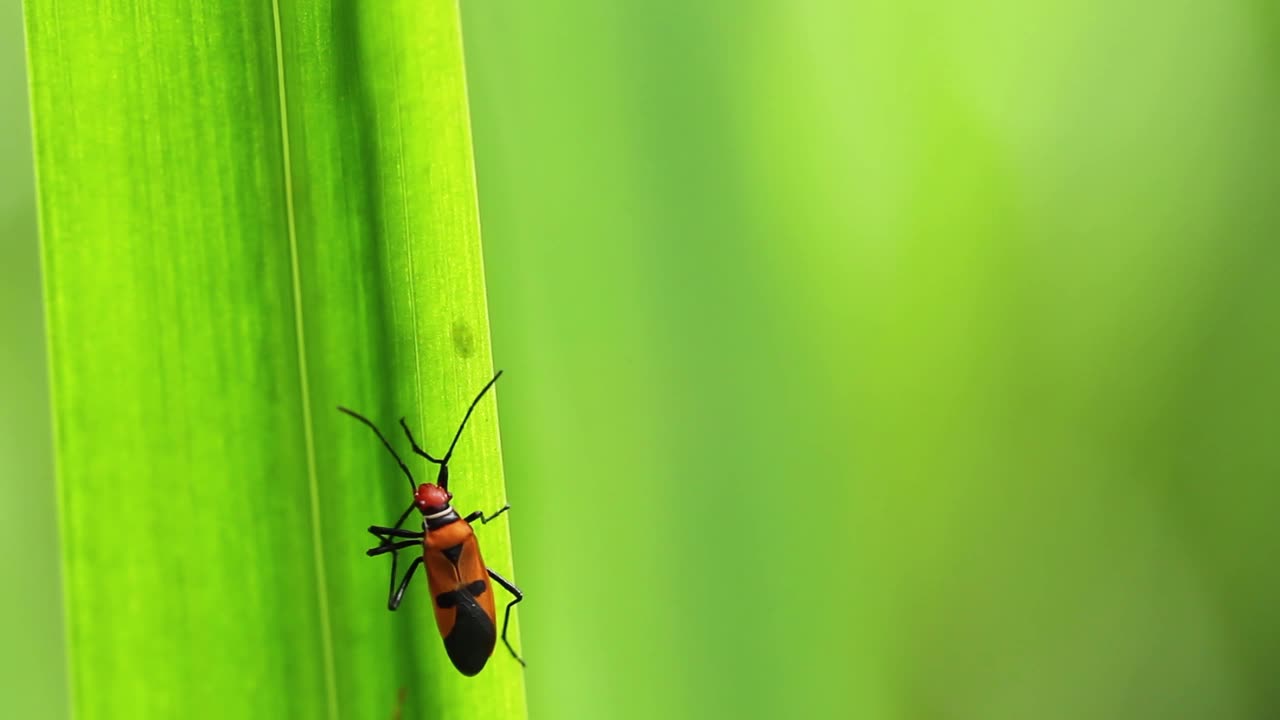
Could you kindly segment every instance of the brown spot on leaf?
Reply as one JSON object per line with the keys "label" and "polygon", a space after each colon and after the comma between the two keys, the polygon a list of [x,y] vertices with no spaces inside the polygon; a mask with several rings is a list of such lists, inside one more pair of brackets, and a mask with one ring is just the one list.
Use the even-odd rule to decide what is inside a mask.
{"label": "brown spot on leaf", "polygon": [[461,321],[456,321],[453,325],[452,332],[452,336],[455,349],[458,355],[463,358],[468,358],[474,353],[475,347],[475,338],[469,326],[465,323]]}

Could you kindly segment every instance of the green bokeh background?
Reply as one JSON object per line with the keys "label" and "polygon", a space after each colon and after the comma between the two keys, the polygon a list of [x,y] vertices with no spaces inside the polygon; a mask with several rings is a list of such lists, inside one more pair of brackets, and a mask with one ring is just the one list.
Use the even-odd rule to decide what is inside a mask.
{"label": "green bokeh background", "polygon": [[21,2],[0,2],[0,718],[64,718],[67,714],[58,541],[52,459],[51,425],[44,337],[31,138],[28,110]]}
{"label": "green bokeh background", "polygon": [[[521,3],[497,0],[463,7],[496,363],[505,368],[502,425],[515,546],[531,712],[535,718],[774,717],[965,718],[1271,718],[1280,715],[1280,443],[1275,439],[1280,398],[1280,13],[1272,2],[777,2]],[[8,381],[0,411],[4,638],[0,716],[57,717],[64,712],[54,522],[19,12],[4,10],[2,374]]]}

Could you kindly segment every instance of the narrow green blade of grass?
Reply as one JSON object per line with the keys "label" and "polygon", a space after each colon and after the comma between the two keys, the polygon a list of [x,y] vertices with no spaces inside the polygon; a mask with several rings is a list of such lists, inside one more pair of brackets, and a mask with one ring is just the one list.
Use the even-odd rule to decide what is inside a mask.
{"label": "narrow green blade of grass", "polygon": [[[417,578],[398,614],[385,611],[388,558],[366,559],[367,525],[392,523],[409,501],[408,483],[368,429],[335,411],[340,403],[362,411],[382,426],[421,481],[434,479],[433,467],[412,460],[395,422],[403,414],[430,452],[442,453],[470,400],[492,373],[457,6],[452,0],[379,3],[197,0],[165,6],[129,1],[85,5],[27,0],[27,26],[51,359],[72,702],[77,717],[392,717],[402,703],[403,717],[523,717],[523,672],[500,646],[479,678],[462,678],[449,665],[434,627],[424,578]],[[504,497],[494,394],[476,410],[451,464],[452,487],[460,510],[501,508]],[[505,520],[477,528],[487,561],[500,573],[513,572]]]}

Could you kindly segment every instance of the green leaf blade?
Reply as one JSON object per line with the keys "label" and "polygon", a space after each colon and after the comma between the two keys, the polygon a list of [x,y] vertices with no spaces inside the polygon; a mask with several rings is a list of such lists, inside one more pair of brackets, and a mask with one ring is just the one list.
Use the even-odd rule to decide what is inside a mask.
{"label": "green leaf blade", "polygon": [[[405,718],[463,708],[474,717],[522,717],[523,674],[501,645],[480,678],[463,679],[449,666],[434,626],[424,579],[418,576],[400,613],[385,612],[387,560],[364,558],[367,525],[391,522],[410,499],[402,475],[369,431],[333,410],[340,403],[365,411],[409,455],[393,423],[403,413],[430,450],[446,445],[471,398],[492,373],[456,5],[280,3],[278,28],[270,5],[192,2],[171,11],[118,2],[91,11],[31,0],[27,14],[54,396],[73,704],[77,717],[390,717],[403,690]],[[460,510],[500,508],[504,497],[494,394],[476,411],[451,467]],[[511,577],[506,520],[477,529],[488,562]],[[420,482],[435,478],[431,467],[414,464]]]}

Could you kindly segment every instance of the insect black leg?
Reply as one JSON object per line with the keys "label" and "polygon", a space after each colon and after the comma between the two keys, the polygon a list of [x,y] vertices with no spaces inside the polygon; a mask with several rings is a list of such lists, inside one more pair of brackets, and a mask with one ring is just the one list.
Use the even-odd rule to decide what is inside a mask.
{"label": "insect black leg", "polygon": [[[395,591],[389,593],[388,604],[388,610],[395,611],[400,606],[404,594],[416,569],[422,564],[423,558],[419,556],[414,559],[399,586]],[[395,556],[393,553],[393,565],[391,579],[391,587],[394,587],[395,581]]]}
{"label": "insect black leg", "polygon": [[400,517],[394,527],[370,526],[368,531],[380,540],[380,545],[365,552],[370,557],[390,551],[406,548],[421,541],[415,540],[395,543],[390,542],[392,537],[408,538],[422,538],[426,532],[400,529],[400,526],[416,506],[412,504]]}
{"label": "insect black leg", "polygon": [[366,554],[371,557],[390,552],[397,552],[399,550],[421,545],[422,540],[409,540],[393,543],[389,542],[385,541],[377,547],[367,550]]}
{"label": "insect black leg", "polygon": [[[395,593],[397,574],[397,570],[398,552],[392,551],[392,564],[389,577],[388,606],[389,610],[395,610],[395,607],[392,607],[392,602],[395,597]],[[420,562],[421,557],[417,558]]]}
{"label": "insect black leg", "polygon": [[411,512],[415,509],[415,504],[411,504],[401,516],[393,527],[374,526],[370,526],[369,531],[381,540],[383,545],[388,544],[390,537],[422,537],[424,533],[406,530],[401,530],[400,527]]}
{"label": "insect black leg", "polygon": [[478,510],[471,513],[463,519],[468,523],[472,523],[477,520],[481,520],[482,524],[486,524],[497,517],[510,509],[509,503],[502,508],[487,517],[484,517],[483,512]]}
{"label": "insect black leg", "polygon": [[384,540],[391,537],[410,538],[421,538],[425,535],[423,531],[414,531],[403,529],[378,526],[370,526],[367,531]]}
{"label": "insect black leg", "polygon": [[507,631],[512,607],[523,600],[523,593],[513,584],[490,569],[487,570],[488,575],[496,582],[513,595],[516,598],[507,604],[504,616],[504,620],[501,637],[504,643],[508,648],[512,655],[522,666],[526,666],[525,662],[516,652],[507,639]]}

